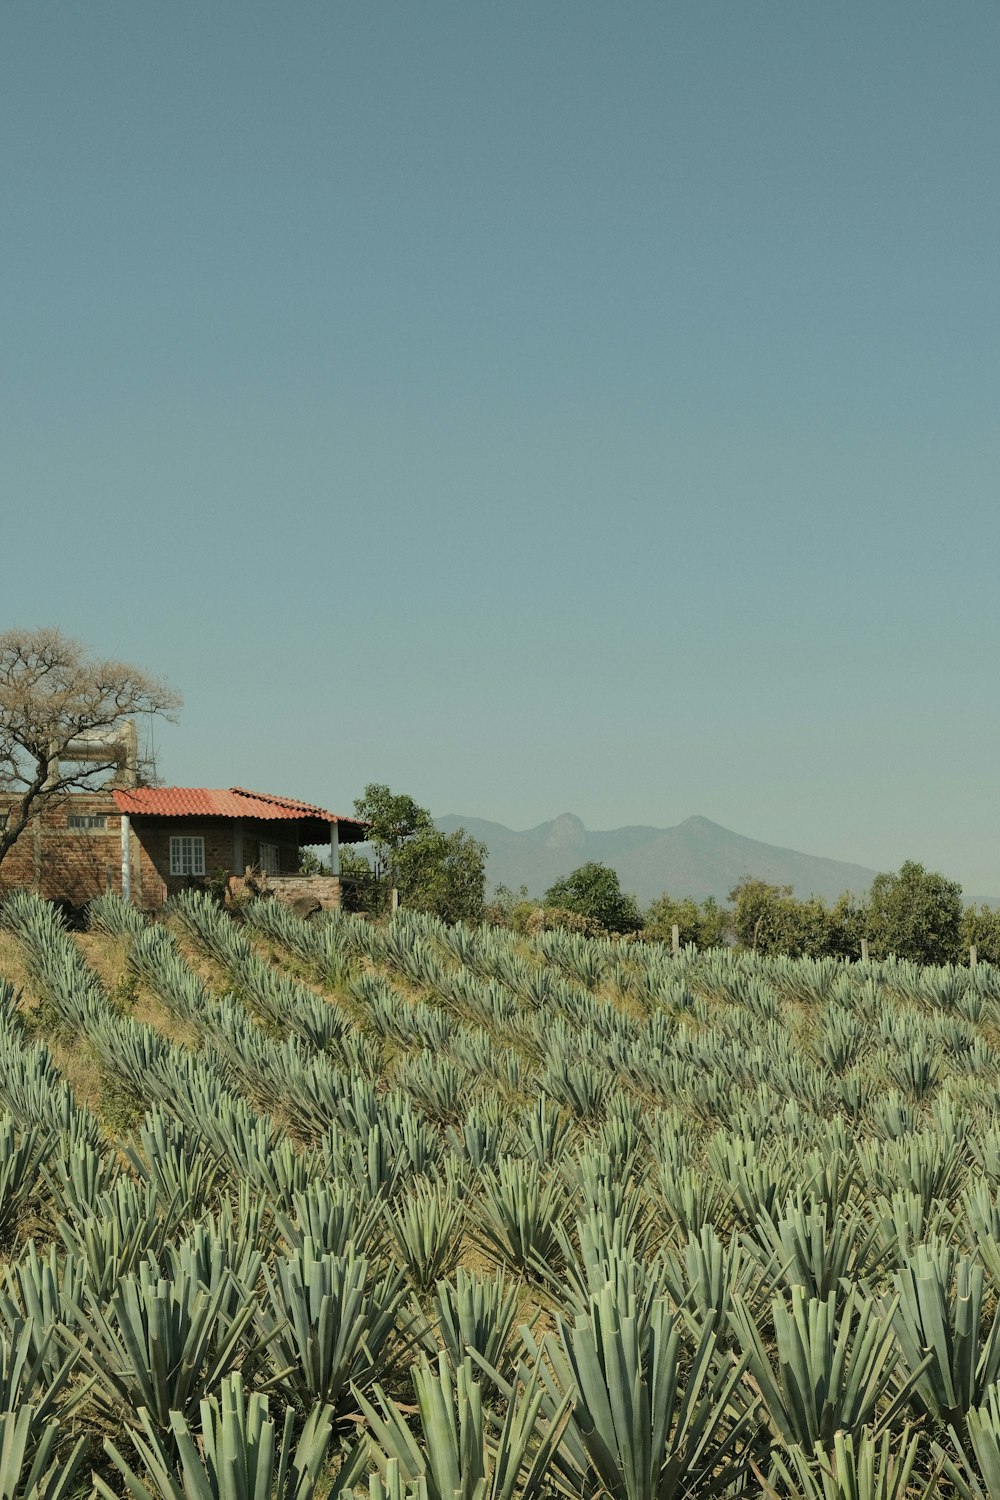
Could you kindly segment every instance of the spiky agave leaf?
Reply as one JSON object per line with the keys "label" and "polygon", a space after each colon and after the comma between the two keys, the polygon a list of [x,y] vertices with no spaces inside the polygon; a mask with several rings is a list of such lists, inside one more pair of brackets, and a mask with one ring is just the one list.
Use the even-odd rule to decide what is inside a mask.
{"label": "spiky agave leaf", "polygon": [[678,1500],[693,1493],[707,1496],[725,1492],[745,1469],[744,1447],[755,1429],[757,1401],[742,1384],[746,1361],[718,1352],[714,1334],[707,1328],[689,1355],[683,1322],[661,1297],[654,1304],[644,1329],[630,1306],[619,1306],[610,1287],[593,1300],[589,1316],[577,1317],[571,1325],[559,1319],[557,1334],[547,1337],[538,1351],[551,1374],[538,1373],[548,1387],[549,1416],[553,1399],[576,1391],[562,1446],[563,1481],[583,1488],[594,1473],[601,1487],[616,1500]]}
{"label": "spiky agave leaf", "polygon": [[832,1450],[828,1453],[820,1443],[810,1452],[795,1444],[774,1455],[769,1477],[757,1473],[767,1500],[927,1500],[937,1492],[940,1464],[922,1477],[914,1489],[910,1488],[920,1444],[919,1436],[906,1429],[900,1437],[885,1431],[879,1440],[867,1429],[858,1435],[842,1432],[835,1433]]}
{"label": "spiky agave leaf", "polygon": [[338,1417],[352,1407],[351,1386],[364,1390],[378,1379],[388,1363],[397,1314],[403,1298],[404,1276],[400,1270],[372,1280],[368,1260],[349,1245],[344,1255],[318,1253],[307,1237],[299,1250],[277,1260],[273,1272],[263,1271],[267,1297],[256,1318],[271,1370],[271,1380],[299,1409],[308,1410],[319,1400],[332,1406]]}
{"label": "spiky agave leaf", "polygon": [[369,1425],[371,1454],[389,1495],[401,1492],[424,1495],[431,1500],[537,1500],[550,1489],[549,1467],[568,1416],[569,1397],[559,1404],[550,1420],[542,1417],[543,1390],[537,1380],[511,1389],[503,1422],[494,1435],[490,1434],[481,1391],[468,1358],[453,1370],[446,1354],[441,1352],[434,1368],[423,1355],[411,1371],[417,1403],[419,1437],[411,1430],[399,1406],[376,1387],[377,1407],[358,1392],[358,1401]]}
{"label": "spiky agave leaf", "polygon": [[[132,1440],[141,1460],[142,1478],[131,1467],[110,1438],[105,1441],[104,1449],[121,1475],[133,1500],[310,1500],[323,1473],[333,1441],[333,1414],[329,1407],[317,1406],[310,1414],[293,1449],[294,1411],[288,1407],[280,1424],[270,1416],[267,1397],[259,1393],[245,1394],[239,1372],[222,1381],[218,1394],[201,1402],[197,1436],[182,1413],[171,1412],[169,1439],[144,1409],[139,1414],[144,1436],[135,1433]],[[341,1466],[327,1500],[350,1494],[364,1466],[364,1451],[360,1444]],[[117,1493],[97,1474],[94,1483],[102,1500],[117,1500]]]}
{"label": "spiky agave leaf", "polygon": [[913,1378],[911,1399],[919,1414],[929,1416],[933,1422],[962,1431],[966,1411],[985,1402],[988,1389],[1000,1378],[1000,1310],[995,1310],[991,1321],[984,1327],[986,1292],[983,1268],[940,1239],[917,1247],[894,1277],[898,1298],[893,1320],[904,1362]]}
{"label": "spiky agave leaf", "polygon": [[42,1423],[35,1407],[23,1403],[17,1409],[0,1413],[0,1492],[6,1500],[65,1500],[74,1490],[76,1477],[87,1441],[82,1435],[61,1462],[56,1453],[62,1430],[57,1422]]}
{"label": "spiky agave leaf", "polygon": [[417,1292],[426,1292],[440,1279],[455,1270],[461,1249],[464,1208],[461,1197],[452,1194],[447,1183],[432,1184],[419,1181],[407,1194],[386,1208],[386,1219],[397,1257]]}
{"label": "spiky agave leaf", "polygon": [[736,1295],[729,1315],[733,1332],[747,1359],[750,1372],[763,1396],[766,1411],[774,1432],[787,1444],[798,1444],[811,1452],[817,1443],[830,1452],[837,1431],[856,1433],[877,1420],[880,1427],[888,1424],[905,1399],[915,1376],[900,1385],[892,1379],[900,1358],[892,1324],[892,1307],[884,1311],[852,1286],[840,1306],[834,1293],[823,1299],[810,1299],[802,1286],[791,1287],[790,1304],[778,1296],[771,1303],[775,1352],[774,1364],[761,1329],[745,1302]]}

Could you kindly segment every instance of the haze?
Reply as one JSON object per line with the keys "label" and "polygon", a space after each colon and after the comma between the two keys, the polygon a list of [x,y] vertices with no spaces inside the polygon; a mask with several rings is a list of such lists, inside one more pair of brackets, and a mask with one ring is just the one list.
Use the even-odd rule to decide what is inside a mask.
{"label": "haze", "polygon": [[750,837],[879,870],[913,857],[976,890],[1000,890],[997,776],[998,173],[1000,14],[996,7],[781,3],[372,5],[177,0],[159,9],[95,0],[76,6],[8,0],[1,13],[4,617],[6,625],[53,625],[167,677],[187,698],[181,725],[158,733],[161,773],[181,785],[250,785],[348,810],[366,782],[385,781],[441,814],[457,809],[522,829],[571,809],[591,828],[675,824],[696,812]]}

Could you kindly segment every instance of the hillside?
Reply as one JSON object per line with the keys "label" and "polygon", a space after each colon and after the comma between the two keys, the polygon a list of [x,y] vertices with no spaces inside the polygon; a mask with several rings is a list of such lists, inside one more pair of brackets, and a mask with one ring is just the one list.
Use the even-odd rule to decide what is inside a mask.
{"label": "hillside", "polygon": [[490,884],[527,885],[532,896],[539,896],[556,880],[588,860],[601,861],[617,870],[622,886],[645,904],[666,891],[677,896],[691,895],[700,901],[711,895],[722,902],[739,879],[749,875],[780,885],[791,885],[799,898],[814,894],[833,902],[845,889],[861,895],[870,885],[875,872],[856,865],[781,848],[743,836],[697,815],[669,829],[635,825],[607,831],[589,831],[577,816],[568,813],[520,833],[488,820],[450,815],[435,820],[444,833],[461,827],[488,846],[487,880]]}

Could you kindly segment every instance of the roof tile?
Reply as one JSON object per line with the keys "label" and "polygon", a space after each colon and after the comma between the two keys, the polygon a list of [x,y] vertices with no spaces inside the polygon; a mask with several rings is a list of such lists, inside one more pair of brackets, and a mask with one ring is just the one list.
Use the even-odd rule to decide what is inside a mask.
{"label": "roof tile", "polygon": [[205,816],[210,817],[300,820],[310,818],[331,823],[358,823],[356,818],[343,817],[312,804],[293,799],[254,792],[240,787],[221,789],[170,787],[145,787],[131,790],[115,789],[112,795],[119,810],[129,815],[176,816]]}

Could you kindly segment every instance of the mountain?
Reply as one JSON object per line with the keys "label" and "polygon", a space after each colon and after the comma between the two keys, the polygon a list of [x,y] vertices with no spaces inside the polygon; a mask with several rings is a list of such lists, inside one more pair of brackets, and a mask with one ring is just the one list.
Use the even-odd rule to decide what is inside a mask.
{"label": "mountain", "polygon": [[869,888],[876,872],[855,865],[780,848],[743,836],[696,815],[669,829],[635,826],[606,831],[589,831],[574,814],[567,813],[522,833],[483,819],[450,815],[434,820],[446,834],[460,827],[488,846],[487,885],[505,884],[515,890],[524,883],[533,897],[540,897],[553,882],[588,861],[601,862],[617,870],[622,887],[644,904],[667,892],[676,897],[691,896],[700,901],[711,895],[723,902],[734,885],[747,875],[778,885],[791,885],[797,897],[816,895],[831,903],[845,890],[860,895]]}

